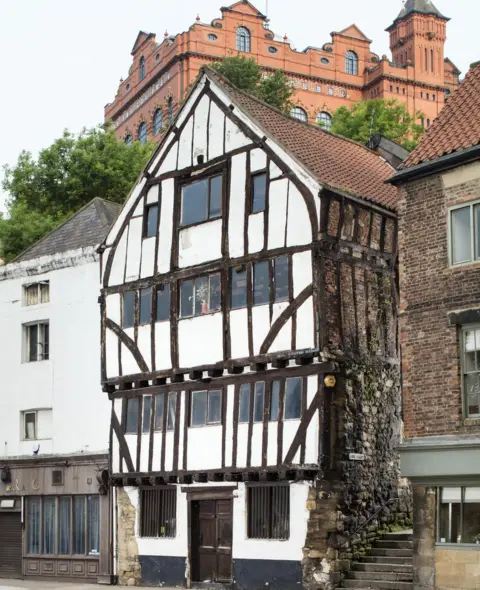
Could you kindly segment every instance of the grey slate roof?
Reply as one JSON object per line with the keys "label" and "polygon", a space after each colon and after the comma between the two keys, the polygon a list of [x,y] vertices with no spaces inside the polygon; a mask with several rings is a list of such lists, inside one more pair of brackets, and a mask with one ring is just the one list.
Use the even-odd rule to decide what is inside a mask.
{"label": "grey slate roof", "polygon": [[13,262],[20,262],[44,256],[57,254],[71,250],[95,246],[102,243],[120,210],[120,205],[97,197],[92,200],[54,230],[45,236],[17,257]]}
{"label": "grey slate roof", "polygon": [[411,13],[433,14],[438,17],[444,19],[448,18],[442,15],[438,9],[436,8],[431,0],[407,0],[403,8],[395,20],[395,22],[407,16]]}

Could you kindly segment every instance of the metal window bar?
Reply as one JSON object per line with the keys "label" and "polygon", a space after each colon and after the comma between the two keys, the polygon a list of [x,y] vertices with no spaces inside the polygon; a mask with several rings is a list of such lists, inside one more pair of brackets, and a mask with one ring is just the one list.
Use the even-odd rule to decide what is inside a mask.
{"label": "metal window bar", "polygon": [[147,489],[141,490],[141,506],[140,537],[146,537],[158,538],[167,537],[172,538],[176,536],[176,488],[166,488],[164,489]]}
{"label": "metal window bar", "polygon": [[290,490],[288,485],[267,485],[263,486],[248,487],[248,538],[255,539],[271,539],[284,540],[289,538],[290,506]]}

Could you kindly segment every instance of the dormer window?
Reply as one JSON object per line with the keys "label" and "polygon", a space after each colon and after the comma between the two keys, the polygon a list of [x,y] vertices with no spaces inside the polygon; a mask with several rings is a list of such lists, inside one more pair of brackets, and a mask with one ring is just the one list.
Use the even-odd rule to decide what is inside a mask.
{"label": "dormer window", "polygon": [[348,51],[345,56],[345,70],[347,74],[354,75],[358,75],[359,71],[358,58],[357,54],[353,51]]}
{"label": "dormer window", "polygon": [[181,226],[187,226],[196,224],[221,217],[222,211],[222,200],[223,178],[221,174],[214,176],[185,185],[182,190],[182,203]]}
{"label": "dormer window", "polygon": [[251,35],[249,30],[245,27],[240,27],[237,29],[236,40],[236,47],[237,51],[246,52],[251,52]]}
{"label": "dormer window", "polygon": [[145,62],[145,58],[142,56],[140,59],[140,80],[144,80],[146,76],[146,69]]}

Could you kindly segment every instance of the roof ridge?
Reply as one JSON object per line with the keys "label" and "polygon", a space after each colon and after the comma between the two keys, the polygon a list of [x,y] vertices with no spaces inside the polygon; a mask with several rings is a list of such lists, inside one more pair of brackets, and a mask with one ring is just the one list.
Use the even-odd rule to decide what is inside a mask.
{"label": "roof ridge", "polygon": [[226,78],[207,65],[201,67],[202,70],[208,74],[210,73],[219,78],[221,82],[228,86],[233,88],[237,92],[275,112],[283,117],[287,120],[299,125],[306,126],[317,131],[337,138],[343,141],[348,142],[356,146],[360,146],[368,152],[378,155],[361,143],[345,137],[308,122],[301,121],[282,111],[276,107],[272,106],[256,96],[245,91],[237,87]]}

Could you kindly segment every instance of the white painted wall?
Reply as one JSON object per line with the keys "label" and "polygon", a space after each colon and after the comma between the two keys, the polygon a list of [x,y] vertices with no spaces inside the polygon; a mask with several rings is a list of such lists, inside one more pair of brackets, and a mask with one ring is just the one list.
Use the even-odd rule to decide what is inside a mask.
{"label": "white painted wall", "polygon": [[[98,302],[100,267],[94,247],[0,267],[0,333],[2,337],[0,348],[0,373],[2,377],[0,388],[0,457],[32,455],[34,447],[40,444],[39,456],[50,454],[108,452],[111,405],[106,394],[102,392],[100,384],[100,312]],[[23,361],[23,324],[37,320],[48,320],[50,324],[50,360],[28,363]],[[51,407],[51,424],[42,420],[40,435],[47,436],[47,440],[22,442],[21,411]],[[50,303],[28,306],[23,306],[23,285],[38,281],[50,281]],[[112,315],[118,314],[112,299]],[[40,268],[46,269],[43,273],[37,274]]]}
{"label": "white painted wall", "polygon": [[[306,507],[310,484],[306,482],[290,484],[290,538],[284,541],[276,540],[247,539],[246,499],[246,486],[242,483],[238,483],[238,489],[234,491],[233,512],[233,528],[232,559],[239,559],[291,561],[301,561],[303,556],[302,551],[305,543],[309,513]],[[137,544],[140,555],[188,557],[188,518],[187,494],[181,491],[182,486],[177,486],[177,529],[175,538],[165,539],[143,538],[139,536],[140,522],[139,488],[129,487],[124,488],[136,510],[136,520],[135,527]],[[201,484],[195,483],[194,488],[227,485],[231,486],[232,484],[215,483]]]}

